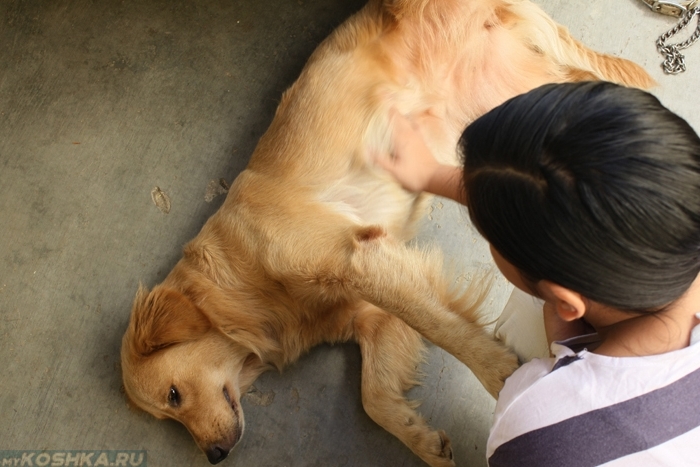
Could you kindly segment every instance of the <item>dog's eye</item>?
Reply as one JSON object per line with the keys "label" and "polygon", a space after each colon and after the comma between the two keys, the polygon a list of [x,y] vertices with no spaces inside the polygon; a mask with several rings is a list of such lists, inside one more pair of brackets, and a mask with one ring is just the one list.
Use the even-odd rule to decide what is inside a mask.
{"label": "dog's eye", "polygon": [[171,386],[168,396],[168,402],[170,406],[175,407],[179,406],[180,404],[180,395],[175,386]]}

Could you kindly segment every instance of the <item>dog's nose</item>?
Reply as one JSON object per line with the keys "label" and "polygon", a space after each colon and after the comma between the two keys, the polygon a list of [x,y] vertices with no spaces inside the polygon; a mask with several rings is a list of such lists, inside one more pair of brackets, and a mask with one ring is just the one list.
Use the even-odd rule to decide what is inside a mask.
{"label": "dog's nose", "polygon": [[213,446],[208,449],[206,453],[208,460],[211,464],[216,464],[222,461],[227,457],[229,452],[223,448],[219,446]]}

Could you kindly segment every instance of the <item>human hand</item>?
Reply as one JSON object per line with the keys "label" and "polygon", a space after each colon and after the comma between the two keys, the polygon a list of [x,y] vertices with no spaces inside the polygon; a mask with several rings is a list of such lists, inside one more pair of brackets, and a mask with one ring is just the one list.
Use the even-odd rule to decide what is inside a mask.
{"label": "human hand", "polygon": [[392,109],[390,115],[390,124],[392,131],[392,143],[393,151],[390,155],[384,154],[374,154],[375,163],[388,171],[405,189],[414,192],[426,191],[435,173],[441,166],[434,157],[425,142],[418,126],[411,120],[399,113],[396,109]]}

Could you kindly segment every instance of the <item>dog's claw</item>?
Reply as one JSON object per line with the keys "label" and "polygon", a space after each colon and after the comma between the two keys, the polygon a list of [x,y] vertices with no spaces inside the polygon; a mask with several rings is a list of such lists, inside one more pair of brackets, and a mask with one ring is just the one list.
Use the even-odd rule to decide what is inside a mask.
{"label": "dog's claw", "polygon": [[453,460],[453,452],[451,448],[451,442],[449,438],[444,431],[440,430],[438,434],[440,438],[441,446],[440,456],[448,459]]}

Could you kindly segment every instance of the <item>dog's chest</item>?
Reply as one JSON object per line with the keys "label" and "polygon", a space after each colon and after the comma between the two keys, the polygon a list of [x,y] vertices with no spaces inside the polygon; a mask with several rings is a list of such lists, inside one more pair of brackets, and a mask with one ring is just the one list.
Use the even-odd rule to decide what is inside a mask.
{"label": "dog's chest", "polygon": [[396,225],[404,225],[412,213],[416,195],[407,192],[394,182],[371,169],[366,169],[360,172],[348,175],[330,184],[318,191],[317,200],[330,210],[345,217],[355,224],[362,225],[381,225],[391,230]]}

